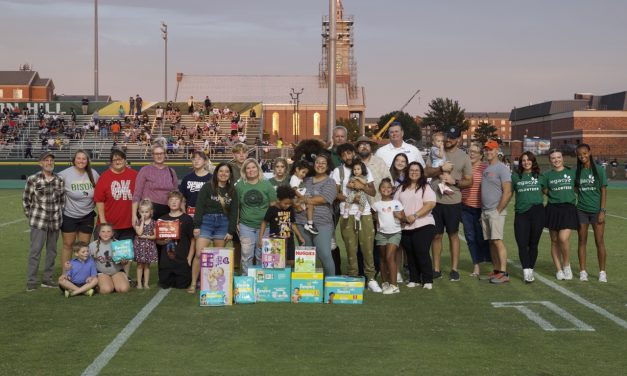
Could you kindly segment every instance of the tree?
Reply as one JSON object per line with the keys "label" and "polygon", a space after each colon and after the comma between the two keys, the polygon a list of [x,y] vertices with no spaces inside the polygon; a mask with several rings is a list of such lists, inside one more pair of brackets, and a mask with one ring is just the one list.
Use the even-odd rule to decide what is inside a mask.
{"label": "tree", "polygon": [[347,130],[347,141],[352,142],[356,141],[360,134],[359,131],[359,125],[356,119],[349,118],[349,119],[344,118],[340,118],[337,122],[337,126],[338,125],[344,126]]}
{"label": "tree", "polygon": [[501,142],[496,133],[497,128],[490,124],[486,122],[481,122],[476,128],[472,137],[473,142],[478,142],[484,144],[489,140],[497,140],[500,144]]}
{"label": "tree", "polygon": [[458,102],[448,98],[436,98],[429,103],[430,110],[426,113],[422,123],[426,126],[431,126],[435,128],[435,131],[444,132],[448,131],[451,127],[458,126],[463,131],[468,129],[468,120],[465,119],[465,109],[461,108]]}
{"label": "tree", "polygon": [[[414,117],[409,114],[404,112],[400,112],[396,117],[395,122],[399,122],[404,132],[404,139],[414,139],[417,143],[421,138],[421,133],[418,125]],[[385,125],[396,112],[391,112],[380,117],[377,125],[379,130]],[[385,133],[382,137],[387,137],[387,129]]]}

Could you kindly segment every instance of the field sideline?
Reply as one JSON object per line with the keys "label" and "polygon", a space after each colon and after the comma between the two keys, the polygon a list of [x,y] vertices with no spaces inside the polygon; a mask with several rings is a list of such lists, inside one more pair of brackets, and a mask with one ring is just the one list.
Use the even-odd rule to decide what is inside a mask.
{"label": "field sideline", "polygon": [[[499,286],[467,276],[472,268],[467,247],[462,243],[460,269],[461,281],[436,280],[432,291],[401,287],[401,293],[393,296],[366,293],[363,306],[268,304],[258,304],[216,308],[198,307],[197,296],[176,290],[161,292],[156,286],[156,265],[151,274],[151,289],[122,294],[64,299],[58,290],[40,289],[31,293],[25,293],[26,256],[29,239],[28,225],[21,210],[21,190],[0,190],[3,208],[0,213],[3,265],[0,280],[0,375],[81,375],[123,330],[129,337],[110,358],[102,358],[100,375],[251,375],[406,375],[425,374],[448,375],[485,375],[500,374],[523,375],[624,375],[627,365],[627,256],[624,250],[627,243],[627,190],[610,188],[608,192],[608,220],[605,237],[608,250],[608,284],[597,282],[598,268],[592,235],[588,247],[588,268],[590,283],[579,282],[576,249],[576,234],[571,237],[571,257],[575,279],[571,281],[556,281],[550,256],[548,234],[543,234],[536,271],[540,275],[532,285],[523,284],[513,232],[513,204],[509,210],[506,227],[511,283]],[[442,264],[445,273],[451,266],[445,239]],[[150,313],[145,308],[151,300],[160,298]]]}

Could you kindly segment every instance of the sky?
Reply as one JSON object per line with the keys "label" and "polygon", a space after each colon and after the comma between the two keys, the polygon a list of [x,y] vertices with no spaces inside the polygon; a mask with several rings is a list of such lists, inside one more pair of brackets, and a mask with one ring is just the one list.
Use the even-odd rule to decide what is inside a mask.
{"label": "sky", "polygon": [[[418,88],[422,91],[404,111],[414,115],[424,115],[432,98],[443,97],[455,99],[469,112],[508,112],[513,108],[554,99],[571,99],[576,91],[602,95],[627,90],[627,0],[528,0],[522,1],[500,0],[343,0],[344,13],[355,17],[355,51],[359,85],[366,88],[367,117],[375,117],[399,109]],[[317,74],[321,55],[321,20],[328,12],[329,0],[232,0],[228,1],[198,0],[99,0],[99,92],[122,100],[139,93],[146,100],[162,100],[164,93],[164,45],[159,28],[162,20],[168,24],[168,96],[173,98],[176,72],[189,74],[236,75]],[[94,0],[0,0],[0,70],[13,70],[28,62],[43,78],[53,78],[57,94],[93,94]]]}

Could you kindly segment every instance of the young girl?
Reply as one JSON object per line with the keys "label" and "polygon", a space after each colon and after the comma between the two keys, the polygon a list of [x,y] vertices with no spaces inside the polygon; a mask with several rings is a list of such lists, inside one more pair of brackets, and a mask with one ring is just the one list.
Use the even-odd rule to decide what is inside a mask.
{"label": "young girl", "polygon": [[[438,168],[443,165],[446,160],[446,156],[444,146],[444,135],[441,131],[433,135],[433,145],[431,148],[431,166],[434,168]],[[455,192],[446,184],[441,181],[438,185],[441,194],[445,194],[449,195]],[[447,172],[443,172],[439,177],[440,181],[444,180],[450,174]]]}
{"label": "young girl", "polygon": [[[367,203],[367,199],[365,193],[359,190],[355,190],[347,187],[348,193],[341,209],[344,218],[349,218],[349,210],[352,203],[357,202],[359,206],[358,210],[355,214],[355,221],[359,221],[361,216],[364,212]],[[353,165],[349,182],[358,181],[365,185],[367,184],[367,169],[364,163],[360,161],[355,161]]]}
{"label": "young girl", "polygon": [[273,168],[274,176],[268,180],[275,188],[281,185],[289,185],[289,181],[286,177],[287,170],[288,164],[286,158],[279,157],[274,160]]}
{"label": "young girl", "polygon": [[397,273],[396,252],[401,240],[401,225],[400,221],[404,218],[404,208],[400,201],[393,199],[393,186],[390,178],[383,178],[379,186],[379,191],[381,195],[381,200],[374,203],[372,207],[377,213],[378,225],[378,231],[375,237],[376,245],[379,246],[381,257],[381,270],[383,294],[395,294],[400,292],[397,279]]}
{"label": "young girl", "polygon": [[119,292],[128,292],[130,285],[126,274],[123,267],[129,262],[124,260],[119,263],[112,262],[112,250],[111,246],[113,238],[113,229],[111,225],[107,223],[100,224],[98,240],[94,241],[89,244],[90,255],[95,261],[98,274],[98,280],[97,291],[101,294],[108,294],[114,291]]}
{"label": "young girl", "polygon": [[58,283],[64,292],[66,298],[77,295],[84,294],[91,297],[94,293],[94,289],[98,283],[96,267],[94,260],[90,257],[88,245],[83,242],[79,241],[73,244],[72,249],[75,257],[70,262],[69,269],[59,277]]}
{"label": "young girl", "polygon": [[157,262],[158,257],[156,245],[155,222],[152,218],[153,214],[153,209],[152,202],[148,199],[142,199],[138,206],[138,217],[137,221],[134,225],[136,236],[134,242],[135,261],[137,262],[137,289],[149,288],[150,266],[151,263]]}
{"label": "young girl", "polygon": [[307,216],[307,223],[303,228],[313,234],[318,234],[319,232],[313,223],[313,206],[304,204],[306,190],[304,180],[311,168],[307,161],[300,160],[295,162],[292,168],[290,182],[290,186],[294,191],[296,195],[296,199],[294,203],[296,206],[300,206],[302,210],[306,210]]}
{"label": "young girl", "polygon": [[403,183],[407,176],[407,167],[409,163],[407,155],[403,153],[398,153],[394,158],[392,164],[390,168],[390,174],[392,178],[392,182],[394,189],[395,193],[399,186]]}
{"label": "young girl", "polygon": [[579,219],[578,238],[578,251],[580,271],[580,281],[588,281],[588,274],[586,271],[586,251],[589,225],[592,225],[597,252],[599,267],[599,282],[607,282],[607,277],[605,269],[606,253],[606,249],[604,241],[604,234],[606,207],[606,194],[607,180],[605,169],[601,166],[595,164],[590,150],[590,146],[586,144],[580,144],[577,148],[577,166],[575,178],[575,190],[578,194],[577,210]]}

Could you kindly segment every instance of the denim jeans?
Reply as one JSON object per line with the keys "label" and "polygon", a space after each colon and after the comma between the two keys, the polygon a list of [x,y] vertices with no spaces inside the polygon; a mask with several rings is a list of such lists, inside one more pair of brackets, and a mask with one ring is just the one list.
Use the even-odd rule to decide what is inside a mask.
{"label": "denim jeans", "polygon": [[299,229],[305,239],[305,246],[316,246],[316,255],[321,261],[324,271],[325,276],[332,276],[336,274],[335,265],[331,252],[331,239],[334,235],[334,228],[332,225],[324,226],[318,226],[319,233],[315,235],[304,229],[304,225],[298,224]]}
{"label": "denim jeans", "polygon": [[[248,268],[253,265],[253,256],[256,260],[256,264],[261,266],[261,248],[256,246],[260,230],[259,228],[252,228],[240,223],[239,226],[239,234],[241,246],[241,265],[242,275],[248,275]],[[269,237],[269,227],[267,227],[263,237]]]}
{"label": "denim jeans", "polygon": [[466,240],[469,249],[473,264],[478,264],[482,262],[491,262],[491,255],[488,241],[484,240],[483,233],[480,220],[481,216],[481,208],[475,208],[464,205],[462,207],[462,221],[464,229],[464,233]]}

